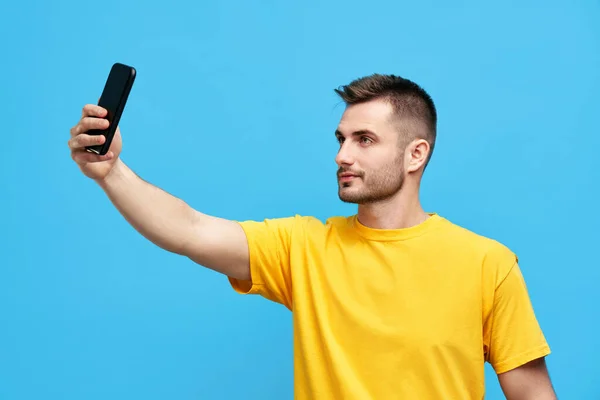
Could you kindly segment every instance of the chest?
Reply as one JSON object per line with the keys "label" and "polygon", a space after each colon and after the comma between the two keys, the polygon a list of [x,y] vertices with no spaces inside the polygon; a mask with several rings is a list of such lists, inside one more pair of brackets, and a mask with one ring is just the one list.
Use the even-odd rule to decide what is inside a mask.
{"label": "chest", "polygon": [[312,318],[315,325],[321,326],[335,336],[378,340],[416,348],[444,343],[448,344],[461,342],[464,338],[481,336],[482,310],[481,276],[476,262],[444,250],[384,243],[376,245],[358,245],[351,249],[329,248],[318,253],[305,255],[302,269],[296,270],[294,278],[294,311],[300,314],[300,318]]}

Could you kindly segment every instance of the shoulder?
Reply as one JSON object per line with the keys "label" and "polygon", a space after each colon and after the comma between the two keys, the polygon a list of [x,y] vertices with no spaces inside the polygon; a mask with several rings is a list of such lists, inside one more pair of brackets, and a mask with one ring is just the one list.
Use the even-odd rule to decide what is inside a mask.
{"label": "shoulder", "polygon": [[329,216],[322,218],[315,216],[295,214],[295,215],[285,217],[268,219],[254,224],[264,225],[270,229],[285,231],[293,241],[308,241],[315,244],[330,241],[333,237],[336,240],[353,240],[352,220],[353,216]]}
{"label": "shoulder", "polygon": [[503,279],[518,262],[518,257],[516,253],[504,243],[495,238],[481,234],[444,218],[444,227],[441,231],[443,235],[451,239],[449,242],[454,246],[458,246],[466,252],[470,257],[474,257],[482,267],[485,272],[494,275],[495,280],[499,281]]}
{"label": "shoulder", "polygon": [[259,225],[269,227],[282,227],[292,229],[311,229],[320,230],[336,228],[343,229],[344,227],[348,227],[352,217],[338,216],[328,217],[324,219],[320,219],[315,216],[296,214],[295,215],[266,217],[258,220],[251,219],[243,220],[236,220],[239,224],[252,226]]}
{"label": "shoulder", "polygon": [[453,222],[446,218],[442,218],[443,222],[443,227],[442,232],[445,234],[452,235],[456,240],[483,251],[491,252],[493,254],[511,253],[512,251],[503,243],[493,237],[487,236]]}
{"label": "shoulder", "polygon": [[255,235],[260,234],[278,234],[288,236],[303,236],[307,235],[312,236],[321,234],[331,227],[329,220],[322,221],[316,217],[304,215],[296,214],[285,216],[274,216],[268,217],[258,220],[243,220],[237,221],[244,229],[246,233]]}
{"label": "shoulder", "polygon": [[276,219],[274,220],[280,220],[285,223],[290,225],[294,225],[295,227],[316,232],[324,232],[330,230],[343,230],[351,228],[352,220],[352,216],[349,217],[345,216],[331,216],[321,219],[315,216],[303,215],[296,214],[292,216]]}

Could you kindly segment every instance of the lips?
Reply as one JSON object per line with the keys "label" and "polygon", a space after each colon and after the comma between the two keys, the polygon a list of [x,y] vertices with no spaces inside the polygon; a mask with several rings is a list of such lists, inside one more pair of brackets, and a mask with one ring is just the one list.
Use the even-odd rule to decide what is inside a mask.
{"label": "lips", "polygon": [[349,173],[344,173],[338,175],[340,181],[344,182],[349,181],[357,177],[356,175]]}

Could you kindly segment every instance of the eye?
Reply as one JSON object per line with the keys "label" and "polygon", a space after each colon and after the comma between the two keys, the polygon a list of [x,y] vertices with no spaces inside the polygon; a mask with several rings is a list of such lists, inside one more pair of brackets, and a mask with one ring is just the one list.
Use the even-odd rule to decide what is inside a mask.
{"label": "eye", "polygon": [[360,139],[361,144],[369,144],[373,143],[372,139],[366,136],[362,136]]}
{"label": "eye", "polygon": [[339,144],[341,144],[344,140],[345,139],[341,136],[336,136],[336,139]]}

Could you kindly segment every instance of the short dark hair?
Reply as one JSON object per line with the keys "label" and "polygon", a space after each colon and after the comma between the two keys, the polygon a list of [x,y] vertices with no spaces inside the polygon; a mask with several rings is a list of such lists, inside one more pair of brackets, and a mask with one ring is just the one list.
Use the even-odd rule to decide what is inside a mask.
{"label": "short dark hair", "polygon": [[433,100],[427,92],[413,81],[394,75],[374,74],[356,79],[350,83],[334,90],[347,105],[362,103],[377,99],[386,99],[392,106],[395,113],[399,118],[408,117],[414,118],[423,122],[426,128],[425,138],[415,134],[411,137],[402,138],[409,140],[419,138],[427,140],[430,146],[430,151],[424,167],[429,163],[435,145],[437,130],[437,112]]}

